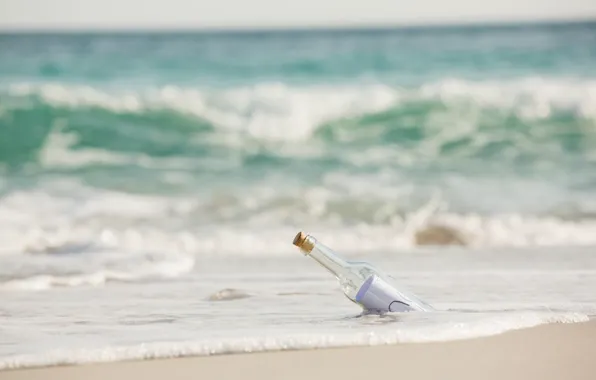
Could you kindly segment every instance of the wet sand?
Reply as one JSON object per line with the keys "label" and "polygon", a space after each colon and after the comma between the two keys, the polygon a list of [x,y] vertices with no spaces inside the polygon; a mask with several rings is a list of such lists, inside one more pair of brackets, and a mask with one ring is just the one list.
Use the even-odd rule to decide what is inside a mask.
{"label": "wet sand", "polygon": [[588,380],[596,379],[596,320],[584,323],[544,325],[527,329],[513,331],[494,336],[466,340],[431,343],[406,343],[387,346],[359,347],[242,354],[92,364],[0,371],[0,380],[25,380],[58,379],[62,380],[129,379],[157,380],[188,379],[304,380],[309,379],[428,379],[489,380],[493,379]]}

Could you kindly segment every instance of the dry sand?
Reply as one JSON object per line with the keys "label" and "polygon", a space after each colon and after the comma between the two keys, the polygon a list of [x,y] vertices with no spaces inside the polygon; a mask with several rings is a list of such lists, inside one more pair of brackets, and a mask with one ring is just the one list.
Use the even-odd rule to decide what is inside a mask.
{"label": "dry sand", "polygon": [[173,359],[153,360],[16,370],[0,372],[0,380],[24,380],[51,379],[70,380],[141,379],[145,380],[180,379],[256,379],[260,380],[277,379],[281,380],[330,379],[406,379],[511,380],[515,379],[566,380],[596,380],[596,320],[584,323],[543,325],[533,328],[508,332],[500,335],[475,339],[436,343],[406,343],[388,346],[360,347],[229,355]]}

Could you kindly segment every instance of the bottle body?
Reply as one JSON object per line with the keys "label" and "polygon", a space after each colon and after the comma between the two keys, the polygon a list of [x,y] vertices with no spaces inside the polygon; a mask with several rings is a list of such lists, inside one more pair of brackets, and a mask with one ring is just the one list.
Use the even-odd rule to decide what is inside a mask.
{"label": "bottle body", "polygon": [[302,252],[311,257],[335,276],[339,283],[341,289],[347,298],[359,305],[366,311],[376,313],[414,311],[432,311],[432,307],[412,294],[396,288],[392,283],[391,279],[366,262],[347,261],[341,258],[331,249],[318,241],[313,237],[300,232],[294,240],[294,245],[298,246]]}

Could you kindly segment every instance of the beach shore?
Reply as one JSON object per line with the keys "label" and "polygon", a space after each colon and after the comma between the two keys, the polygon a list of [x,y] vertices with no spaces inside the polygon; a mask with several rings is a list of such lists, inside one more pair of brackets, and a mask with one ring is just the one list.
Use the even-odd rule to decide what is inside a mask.
{"label": "beach shore", "polygon": [[372,378],[437,379],[514,379],[567,380],[594,379],[596,375],[596,320],[584,323],[544,325],[527,329],[513,331],[494,336],[447,342],[425,343],[406,343],[387,346],[359,347],[227,355],[105,363],[11,370],[0,372],[0,380],[28,380],[49,379],[74,380],[115,379],[142,379],[147,380],[170,379],[286,379],[355,379]]}

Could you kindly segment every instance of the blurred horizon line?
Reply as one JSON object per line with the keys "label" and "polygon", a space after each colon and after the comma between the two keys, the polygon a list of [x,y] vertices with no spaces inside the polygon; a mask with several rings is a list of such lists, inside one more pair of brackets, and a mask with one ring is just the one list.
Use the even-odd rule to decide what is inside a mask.
{"label": "blurred horizon line", "polygon": [[596,24],[596,15],[579,18],[565,18],[497,20],[465,20],[436,22],[368,23],[342,23],[282,26],[197,26],[189,25],[183,26],[165,25],[128,27],[118,26],[114,27],[106,26],[65,26],[61,27],[49,26],[34,26],[0,25],[0,35],[21,34],[138,34],[142,33],[163,34],[239,34],[246,33],[250,34],[273,33],[293,33],[328,32],[332,33],[353,31],[364,32],[403,30],[435,29],[439,30],[465,28],[476,29],[493,28],[491,29],[526,27],[530,26],[539,27],[582,25],[591,25]]}

